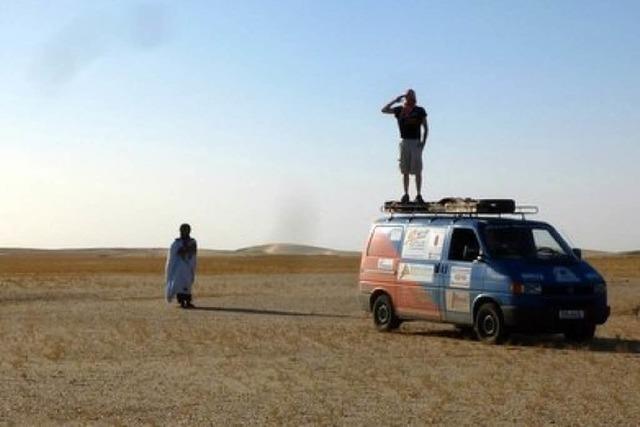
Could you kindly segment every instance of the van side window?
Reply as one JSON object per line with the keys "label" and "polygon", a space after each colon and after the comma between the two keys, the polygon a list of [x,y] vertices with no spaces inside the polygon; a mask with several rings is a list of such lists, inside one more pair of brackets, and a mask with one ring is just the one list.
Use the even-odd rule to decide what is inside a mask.
{"label": "van side window", "polygon": [[473,229],[457,228],[453,230],[448,260],[463,261],[470,262],[474,260],[478,257],[480,250],[479,243]]}
{"label": "van side window", "polygon": [[400,242],[402,241],[403,227],[378,226],[374,229],[368,246],[367,255],[370,256],[394,258],[399,256]]}

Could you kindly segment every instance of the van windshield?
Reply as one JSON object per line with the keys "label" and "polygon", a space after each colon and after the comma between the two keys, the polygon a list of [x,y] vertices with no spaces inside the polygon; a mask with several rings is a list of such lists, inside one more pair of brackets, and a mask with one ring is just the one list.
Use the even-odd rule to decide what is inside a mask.
{"label": "van windshield", "polygon": [[522,225],[514,226],[510,225],[508,226],[487,226],[484,230],[483,235],[486,246],[490,256],[494,258],[521,259],[532,259],[545,260],[561,258],[571,258],[572,256],[565,250],[565,246],[561,242],[549,229],[542,227],[535,227]]}

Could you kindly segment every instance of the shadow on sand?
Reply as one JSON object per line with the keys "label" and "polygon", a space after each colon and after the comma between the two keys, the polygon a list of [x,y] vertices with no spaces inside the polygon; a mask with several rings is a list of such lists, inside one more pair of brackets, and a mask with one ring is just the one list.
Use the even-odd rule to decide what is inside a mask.
{"label": "shadow on sand", "polygon": [[[566,341],[563,335],[559,334],[548,334],[534,335],[512,334],[507,340],[504,345],[516,347],[521,347],[562,350],[571,350],[627,354],[640,354],[640,340],[617,338],[595,337],[591,341],[583,343],[575,343]],[[447,338],[459,340],[476,340],[471,331],[464,331],[455,330],[417,331],[401,331],[400,334],[415,336],[426,336]]]}
{"label": "shadow on sand", "polygon": [[[548,334],[534,335],[512,334],[504,345],[517,349],[517,347],[562,350],[571,350],[626,354],[640,354],[640,340],[617,338],[596,337],[589,342],[580,344],[566,341],[562,334]],[[355,315],[303,312],[234,307],[197,306],[191,310],[256,315],[265,315],[299,317],[360,319],[364,317]],[[468,330],[448,329],[444,330],[424,331],[406,331],[400,330],[395,334],[408,336],[441,337],[460,341],[467,340],[475,340],[473,332]]]}
{"label": "shadow on sand", "polygon": [[208,311],[230,313],[234,313],[258,315],[292,316],[293,317],[308,317],[331,318],[360,318],[357,316],[349,315],[305,312],[283,311],[278,310],[256,309],[248,308],[226,307],[211,307],[197,306],[191,310]]}

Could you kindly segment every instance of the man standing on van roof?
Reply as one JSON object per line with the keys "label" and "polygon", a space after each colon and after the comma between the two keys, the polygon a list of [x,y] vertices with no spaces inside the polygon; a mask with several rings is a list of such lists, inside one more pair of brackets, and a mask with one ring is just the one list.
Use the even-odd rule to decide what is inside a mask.
{"label": "man standing on van roof", "polygon": [[[400,151],[399,162],[401,172],[403,176],[404,194],[401,199],[401,203],[407,203],[411,200],[408,193],[410,176],[414,174],[417,193],[415,200],[416,203],[424,203],[421,193],[422,179],[422,152],[425,145],[429,130],[427,120],[427,114],[424,108],[417,105],[416,95],[414,89],[408,89],[406,93],[397,97],[382,108],[382,113],[389,114],[393,114],[397,120],[400,132],[401,140],[399,147]],[[399,103],[404,97],[404,106],[392,106]],[[424,128],[424,132],[420,131]]]}

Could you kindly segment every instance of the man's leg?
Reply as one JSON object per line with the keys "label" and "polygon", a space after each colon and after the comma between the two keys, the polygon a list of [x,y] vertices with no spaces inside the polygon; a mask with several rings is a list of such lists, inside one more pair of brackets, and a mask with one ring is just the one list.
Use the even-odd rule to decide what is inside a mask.
{"label": "man's leg", "polygon": [[410,177],[409,179],[410,165],[410,151],[406,141],[402,140],[399,145],[399,161],[400,171],[403,176],[403,182],[404,194],[401,199],[401,203],[408,203],[410,200],[408,195],[409,185]]}
{"label": "man's leg", "polygon": [[192,302],[192,294],[188,293],[190,294],[186,294],[186,299],[185,308],[195,308],[195,307]]}
{"label": "man's leg", "polygon": [[417,193],[416,197],[415,202],[420,203],[425,203],[421,195],[422,183],[422,167],[423,169],[422,160],[422,149],[419,144],[418,145],[416,140],[416,144],[412,153],[412,170],[415,176],[415,181]]}

